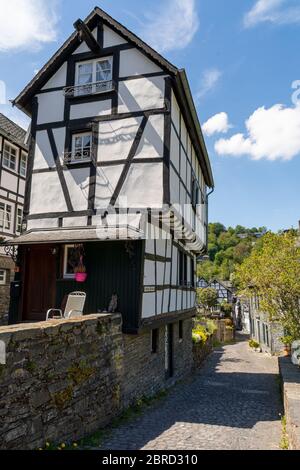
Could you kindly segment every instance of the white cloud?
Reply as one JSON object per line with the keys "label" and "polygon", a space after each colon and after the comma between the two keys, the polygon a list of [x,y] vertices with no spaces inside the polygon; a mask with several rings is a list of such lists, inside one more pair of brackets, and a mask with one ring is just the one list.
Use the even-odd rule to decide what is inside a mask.
{"label": "white cloud", "polygon": [[269,22],[279,24],[283,24],[300,23],[300,9],[298,0],[257,0],[251,10],[245,15],[244,19],[244,23],[245,27],[251,27],[263,22]]}
{"label": "white cloud", "polygon": [[146,21],[140,32],[145,41],[149,43],[153,48],[163,53],[167,51],[184,49],[191,42],[199,27],[199,22],[195,0],[165,0],[155,12],[146,15]]}
{"label": "white cloud", "polygon": [[58,0],[48,0],[47,2],[43,0],[9,0],[5,1],[1,1],[0,36],[0,52],[4,52],[16,50],[22,50],[30,48],[35,50],[39,49],[42,44],[56,40],[56,27],[58,20],[57,10],[58,4]]}
{"label": "white cloud", "polygon": [[209,119],[204,123],[202,127],[205,134],[209,137],[216,133],[227,133],[230,128],[232,127],[229,123],[228,115],[224,112],[220,112]]}
{"label": "white cloud", "polygon": [[268,109],[264,107],[258,108],[249,118],[246,122],[247,134],[237,134],[228,139],[221,139],[216,142],[215,147],[216,152],[220,155],[239,156],[246,155],[250,156],[253,160],[267,159],[272,161],[279,160],[290,160],[300,154],[300,105],[293,107],[286,107],[280,104],[277,104]]}
{"label": "white cloud", "polygon": [[221,71],[215,68],[211,69],[207,69],[203,74],[201,80],[199,89],[195,96],[196,102],[199,102],[200,99],[208,93],[215,88],[219,81],[222,75]]}

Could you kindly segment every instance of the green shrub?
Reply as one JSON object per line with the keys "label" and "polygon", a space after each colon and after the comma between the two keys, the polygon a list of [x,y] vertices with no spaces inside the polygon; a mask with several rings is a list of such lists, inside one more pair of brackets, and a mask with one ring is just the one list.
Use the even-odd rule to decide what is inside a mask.
{"label": "green shrub", "polygon": [[210,335],[213,335],[218,329],[216,322],[214,320],[208,319],[206,322],[206,328]]}
{"label": "green shrub", "polygon": [[260,347],[258,346],[260,346],[258,342],[252,339],[250,339],[248,345],[249,343],[250,348],[256,349]]}
{"label": "green shrub", "polygon": [[201,325],[198,325],[193,329],[192,334],[192,338],[194,343],[200,343],[205,344],[209,336],[210,336],[208,332],[205,327]]}

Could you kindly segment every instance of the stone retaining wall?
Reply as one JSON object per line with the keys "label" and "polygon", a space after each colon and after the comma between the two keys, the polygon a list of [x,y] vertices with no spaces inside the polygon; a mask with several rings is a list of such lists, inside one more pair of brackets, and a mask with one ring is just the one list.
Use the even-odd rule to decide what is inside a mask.
{"label": "stone retaining wall", "polygon": [[292,364],[290,357],[279,357],[279,367],[281,378],[285,413],[287,426],[287,430],[289,441],[290,450],[300,450],[300,368]]}
{"label": "stone retaining wall", "polygon": [[124,402],[126,406],[132,403],[137,398],[144,395],[149,396],[153,395],[161,390],[172,386],[175,382],[191,373],[192,365],[192,319],[183,320],[182,328],[183,336],[181,340],[179,337],[179,322],[173,323],[173,377],[167,378],[165,370],[165,326],[158,328],[158,345],[156,353],[151,353],[151,329],[137,336],[124,335],[124,374],[126,378],[124,382]]}
{"label": "stone retaining wall", "polygon": [[129,405],[143,396],[150,396],[173,385],[176,381],[190,374],[193,365],[192,352],[192,319],[184,320],[182,326],[182,338],[179,337],[179,322],[173,322],[173,376],[166,375],[165,326],[158,328],[158,347],[155,353],[151,353],[151,329],[135,336],[123,335],[122,330],[122,317],[118,314],[112,315],[91,315],[69,320],[51,320],[47,322],[0,327],[0,342],[6,342],[6,365],[0,365],[0,449],[32,449],[43,447],[46,442],[55,442],[74,441],[91,434],[107,425]]}
{"label": "stone retaining wall", "polygon": [[123,336],[121,330],[121,315],[94,315],[84,318],[65,321],[51,321],[34,324],[25,324],[0,328],[0,341],[5,341],[7,349],[6,365],[0,365],[0,449],[33,449],[43,446],[46,441],[59,442],[78,439],[106,425],[121,411],[121,396],[123,349]]}

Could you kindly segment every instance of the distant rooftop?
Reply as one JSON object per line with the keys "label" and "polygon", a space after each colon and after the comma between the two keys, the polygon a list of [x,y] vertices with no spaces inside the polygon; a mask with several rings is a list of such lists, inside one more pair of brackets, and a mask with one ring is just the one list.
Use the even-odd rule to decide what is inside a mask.
{"label": "distant rooftop", "polygon": [[15,142],[22,145],[23,146],[25,146],[25,141],[26,131],[14,122],[1,113],[0,114],[0,134],[2,130],[6,135],[9,138]]}

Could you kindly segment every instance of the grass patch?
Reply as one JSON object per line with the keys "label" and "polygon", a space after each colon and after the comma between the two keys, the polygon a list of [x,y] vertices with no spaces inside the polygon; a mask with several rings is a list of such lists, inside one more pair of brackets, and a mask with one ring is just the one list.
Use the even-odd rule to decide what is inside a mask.
{"label": "grass patch", "polygon": [[280,449],[283,450],[289,450],[289,441],[287,432],[286,421],[286,416],[281,417],[282,433],[280,444]]}

